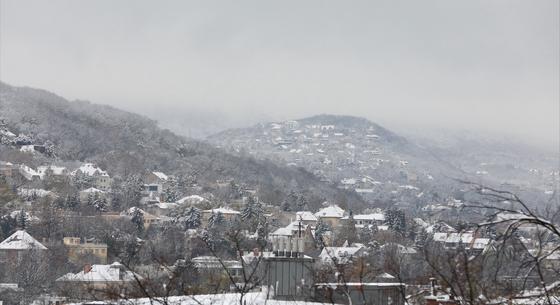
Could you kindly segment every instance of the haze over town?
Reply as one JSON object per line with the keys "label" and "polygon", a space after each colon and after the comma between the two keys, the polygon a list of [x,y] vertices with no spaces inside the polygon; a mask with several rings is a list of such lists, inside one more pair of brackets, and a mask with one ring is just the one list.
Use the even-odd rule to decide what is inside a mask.
{"label": "haze over town", "polygon": [[364,116],[387,127],[403,131],[414,129],[461,129],[494,134],[557,150],[559,134],[558,71],[558,1],[387,1],[354,1],[350,3],[331,1],[285,1],[278,3],[255,1],[230,2],[166,1],[157,4],[151,1],[118,2],[110,1],[18,1],[3,0],[1,4],[0,37],[0,78],[11,84],[46,88],[70,99],[85,99],[142,113],[183,134],[200,137],[231,127],[246,127],[258,122],[300,118],[321,113],[346,114]]}
{"label": "haze over town", "polygon": [[483,0],[457,1],[446,0],[294,1],[0,0],[0,305],[328,305],[560,305],[560,1]]}

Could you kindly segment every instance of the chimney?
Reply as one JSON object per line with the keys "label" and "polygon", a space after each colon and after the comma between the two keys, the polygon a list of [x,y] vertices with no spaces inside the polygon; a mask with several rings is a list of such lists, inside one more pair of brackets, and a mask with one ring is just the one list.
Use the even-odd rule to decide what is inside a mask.
{"label": "chimney", "polygon": [[432,296],[436,296],[436,285],[437,281],[434,277],[430,278],[431,288],[431,294]]}
{"label": "chimney", "polygon": [[92,269],[92,268],[91,264],[85,264],[83,270],[84,274],[85,274],[89,273]]}

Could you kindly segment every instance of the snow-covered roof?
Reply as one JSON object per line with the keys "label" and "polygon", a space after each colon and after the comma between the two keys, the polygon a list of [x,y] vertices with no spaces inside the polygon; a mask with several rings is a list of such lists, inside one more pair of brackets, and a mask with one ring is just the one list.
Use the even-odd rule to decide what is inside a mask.
{"label": "snow-covered roof", "polygon": [[473,243],[472,246],[473,249],[484,249],[489,245],[490,241],[490,239],[486,238],[476,238]]}
{"label": "snow-covered roof", "polygon": [[72,172],[71,173],[72,176],[76,175],[78,171],[80,171],[84,174],[91,176],[97,175],[102,176],[108,176],[107,172],[101,169],[94,164],[90,163],[85,163],[77,169]]}
{"label": "snow-covered roof", "polygon": [[164,202],[159,202],[155,204],[158,208],[163,209],[172,209],[177,207],[178,205],[176,203]]}
{"label": "snow-covered roof", "polygon": [[[26,221],[35,222],[41,220],[36,216],[34,216],[29,213],[30,212],[24,211],[23,211]],[[21,216],[22,210],[14,210],[16,211],[12,211],[9,215],[12,219],[19,219],[17,218]]]}
{"label": "snow-covered roof", "polygon": [[[380,213],[372,213],[370,214],[361,214],[353,215],[354,220],[377,221],[383,221],[386,219],[385,218],[384,214]],[[349,219],[349,216],[346,216],[341,219],[345,220]]]}
{"label": "snow-covered roof", "polygon": [[331,205],[329,206],[324,208],[315,213],[315,217],[316,216],[320,218],[324,217],[341,218],[344,216],[344,210],[337,205]]}
{"label": "snow-covered roof", "polygon": [[279,228],[270,234],[270,236],[291,236],[293,235],[293,231],[289,228],[285,227],[281,228]]}
{"label": "snow-covered roof", "polygon": [[42,189],[35,189],[19,188],[17,191],[18,195],[24,197],[36,196],[38,197],[53,196],[54,194],[53,192]]}
{"label": "snow-covered roof", "polygon": [[217,208],[209,210],[205,210],[204,212],[211,213],[220,213],[225,215],[226,214],[234,214],[236,215],[241,213],[239,212],[228,208],[220,207],[221,208]]}
{"label": "snow-covered roof", "polygon": [[124,212],[121,213],[121,215],[128,216],[132,216],[135,212],[137,210],[142,214],[145,219],[158,219],[160,218],[147,212],[137,207],[132,207],[130,208]]}
{"label": "snow-covered roof", "polygon": [[87,189],[80,191],[83,193],[104,193],[106,192],[93,187],[91,187]]}
{"label": "snow-covered roof", "polygon": [[34,153],[35,151],[34,145],[24,145],[20,147],[20,150],[21,152]]}
{"label": "snow-covered roof", "polygon": [[196,268],[217,268],[221,269],[225,265],[229,269],[237,269],[242,268],[242,264],[238,261],[234,260],[227,260],[221,259],[215,256],[201,256],[191,259],[192,263],[194,264]]}
{"label": "snow-covered roof", "polygon": [[318,219],[312,212],[306,211],[300,211],[296,212],[296,218],[299,222],[299,220],[304,221],[317,221]]}
{"label": "snow-covered roof", "polygon": [[167,181],[169,177],[165,174],[161,172],[153,171],[155,172],[151,172],[160,179],[166,181]]}
{"label": "snow-covered roof", "polygon": [[445,242],[447,238],[447,233],[439,232],[433,234],[433,240],[437,242]]}
{"label": "snow-covered roof", "polygon": [[335,257],[338,262],[343,263],[351,257],[358,255],[363,248],[359,247],[325,247],[320,254],[319,258],[325,262],[332,262]]}
{"label": "snow-covered roof", "polygon": [[39,242],[24,230],[18,230],[9,237],[0,243],[0,250],[28,250],[32,249],[47,250],[47,248]]}
{"label": "snow-covered roof", "polygon": [[192,195],[181,198],[175,202],[179,204],[190,203],[198,203],[206,201],[206,199],[205,198],[198,195]]}
{"label": "snow-covered roof", "polygon": [[382,246],[381,245],[381,249],[385,249],[387,247],[395,247],[396,245],[398,253],[403,254],[416,254],[417,252],[414,248],[405,246],[401,244],[397,243],[388,243]]}
{"label": "snow-covered roof", "polygon": [[20,172],[26,179],[31,180],[35,177],[39,177],[40,178],[41,176],[37,171],[23,164],[19,166],[19,170]]}
{"label": "snow-covered roof", "polygon": [[77,273],[69,273],[57,279],[56,281],[69,282],[134,282],[138,279],[142,279],[141,276],[131,271],[125,269],[123,265],[118,262],[114,262],[113,264],[109,265],[92,265],[90,270],[83,270]]}
{"label": "snow-covered roof", "polygon": [[51,170],[53,175],[64,175],[65,171],[66,171],[66,167],[61,166],[49,165],[47,166],[40,166],[37,168],[37,172],[41,175],[41,178],[43,178],[47,170]]}

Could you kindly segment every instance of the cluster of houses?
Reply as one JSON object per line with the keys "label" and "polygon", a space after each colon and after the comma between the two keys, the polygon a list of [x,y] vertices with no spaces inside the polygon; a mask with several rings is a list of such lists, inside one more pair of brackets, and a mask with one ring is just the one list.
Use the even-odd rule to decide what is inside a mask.
{"label": "cluster of houses", "polygon": [[[279,300],[302,300],[319,299],[325,302],[351,303],[362,302],[364,298],[376,304],[391,305],[405,305],[404,292],[406,285],[390,274],[380,274],[366,282],[349,282],[332,279],[321,281],[314,277],[311,271],[318,265],[333,268],[352,264],[371,253],[371,245],[353,242],[335,245],[337,230],[352,221],[357,231],[368,228],[376,232],[390,231],[385,212],[381,210],[355,215],[336,204],[326,203],[316,211],[285,212],[278,209],[267,211],[266,218],[275,219],[274,228],[268,234],[269,245],[264,252],[257,249],[250,250],[237,259],[222,259],[216,256],[205,255],[191,258],[190,262],[203,277],[211,277],[225,273],[236,281],[243,281],[247,273],[246,268],[259,268],[254,274],[260,279],[258,285],[272,292],[269,296]],[[124,296],[135,291],[137,284],[147,280],[145,274],[131,270],[121,262],[111,262],[108,244],[81,236],[65,236],[60,243],[66,248],[69,262],[81,268],[75,272],[61,275],[56,281],[56,286],[67,295],[77,296],[91,294],[91,290],[109,292],[116,296]],[[173,220],[169,214],[178,206],[198,207],[209,201],[200,195],[194,194],[168,202],[165,194],[174,178],[162,172],[154,171],[144,174],[142,196],[139,205],[118,213],[103,212],[96,216],[109,220],[129,219],[137,213],[142,214],[144,229]],[[0,174],[7,177],[19,176],[31,182],[43,180],[48,176],[88,176],[93,186],[84,189],[79,192],[79,200],[86,201],[93,196],[107,198],[113,181],[107,172],[94,164],[86,163],[72,170],[62,166],[41,166],[34,169],[22,164],[17,165],[7,162],[0,162]],[[436,243],[449,250],[465,249],[474,254],[482,253],[494,243],[491,237],[482,235],[475,231],[458,231],[451,226],[441,222],[430,223],[415,217],[414,222]],[[39,241],[24,230],[18,230],[0,243],[0,263],[8,264],[29,253],[48,253],[51,241]],[[201,228],[206,228],[212,215],[221,214],[226,222],[242,216],[238,205],[229,205],[201,209]],[[400,256],[414,257],[419,255],[418,246],[412,242],[405,244],[390,242],[381,245],[381,251],[386,247],[394,247]],[[57,196],[52,191],[21,187],[17,195],[24,198],[34,197]],[[448,294],[434,292],[426,297],[427,302],[457,304],[455,300],[445,299]],[[320,224],[326,227],[321,234],[321,246],[317,247],[317,232]],[[544,263],[560,262],[560,255],[551,255]],[[18,209],[15,213],[26,213],[25,218],[33,222],[34,216]],[[344,184],[353,185],[355,181],[348,179]],[[334,127],[325,127],[325,130],[332,131]],[[505,214],[498,217],[513,217]],[[454,200],[452,204],[461,204]],[[293,123],[290,128],[298,125]]]}
{"label": "cluster of houses", "polygon": [[406,160],[390,151],[382,132],[378,127],[373,125],[363,126],[342,123],[338,124],[314,124],[297,121],[286,121],[275,123],[266,124],[248,134],[242,134],[236,137],[230,135],[226,138],[220,140],[217,144],[234,152],[248,151],[252,154],[265,157],[284,160],[288,166],[303,167],[312,172],[325,182],[337,184],[339,188],[355,191],[366,199],[371,199],[381,190],[391,189],[396,193],[411,193],[418,194],[422,192],[416,185],[413,190],[404,188],[408,185],[415,185],[422,180],[434,180],[433,176],[428,173],[420,175],[410,166],[410,161]]}

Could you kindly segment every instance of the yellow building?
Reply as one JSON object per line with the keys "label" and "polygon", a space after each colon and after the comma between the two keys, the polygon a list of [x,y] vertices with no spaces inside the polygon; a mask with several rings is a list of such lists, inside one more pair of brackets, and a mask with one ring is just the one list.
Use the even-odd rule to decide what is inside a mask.
{"label": "yellow building", "polygon": [[63,243],[68,249],[68,256],[70,261],[74,263],[80,263],[85,260],[88,261],[93,259],[96,263],[105,264],[107,263],[107,244],[94,242],[87,242],[89,241],[82,242],[80,237],[63,237]]}

